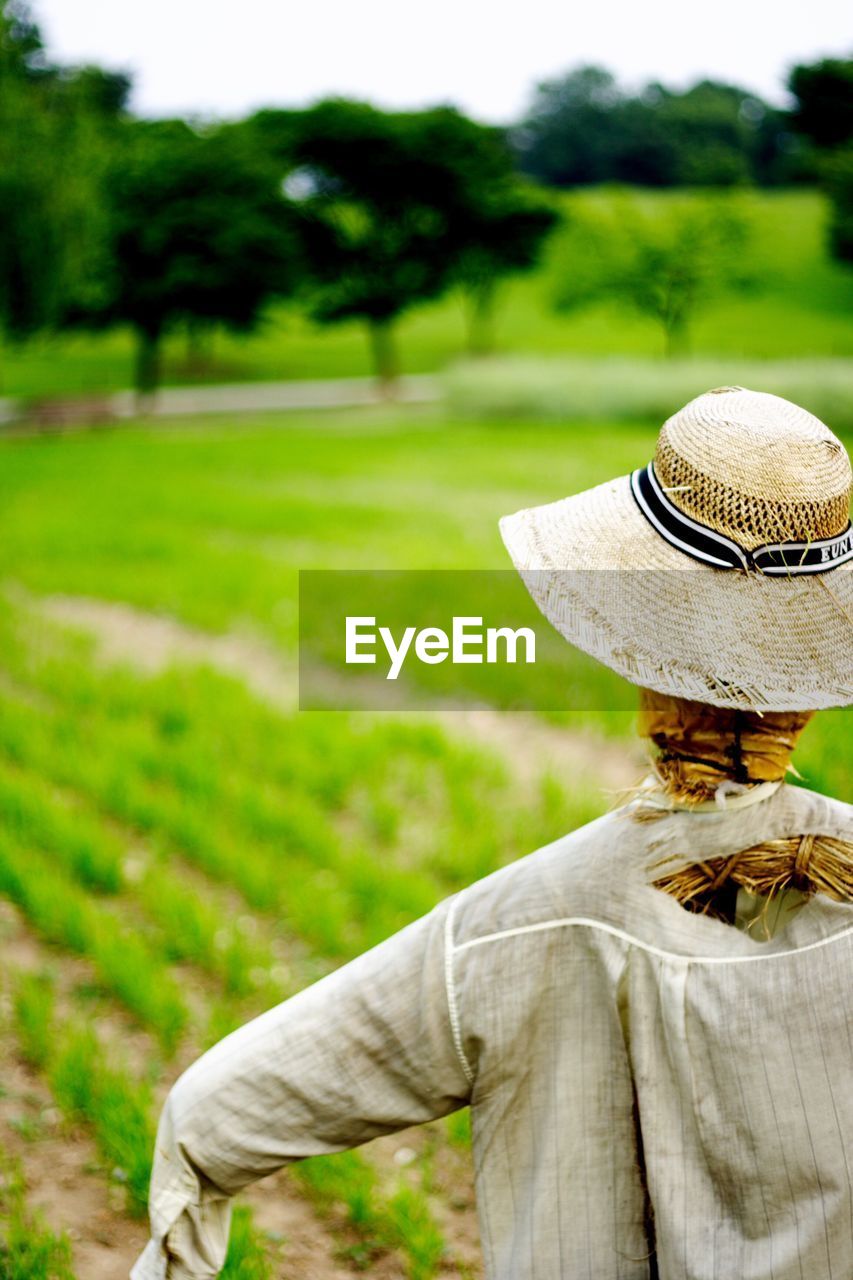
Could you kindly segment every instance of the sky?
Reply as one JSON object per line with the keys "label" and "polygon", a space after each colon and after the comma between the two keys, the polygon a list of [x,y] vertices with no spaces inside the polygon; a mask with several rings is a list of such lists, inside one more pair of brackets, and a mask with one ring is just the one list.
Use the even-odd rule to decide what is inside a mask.
{"label": "sky", "polygon": [[700,6],[683,0],[516,0],[511,5],[492,0],[288,0],[30,0],[53,58],[66,63],[91,62],[134,72],[133,108],[141,114],[234,117],[260,106],[302,105],[332,93],[365,99],[389,108],[410,108],[452,102],[479,120],[503,123],[519,118],[536,83],[584,62],[606,65],[630,88],[654,78],[676,88],[706,76],[744,85],[775,103],[785,103],[784,79],[792,63],[849,54],[853,48],[853,7],[845,0],[712,0]]}

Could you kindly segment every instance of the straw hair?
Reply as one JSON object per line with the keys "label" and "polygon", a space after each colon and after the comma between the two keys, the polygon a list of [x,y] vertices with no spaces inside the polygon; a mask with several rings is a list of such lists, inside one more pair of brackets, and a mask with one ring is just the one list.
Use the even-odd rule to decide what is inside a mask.
{"label": "straw hair", "polygon": [[[711,705],[759,711],[801,711],[853,704],[853,561],[811,575],[774,577],[756,570],[722,569],[702,564],[665,539],[640,510],[627,475],[579,494],[503,518],[500,530],[513,561],[542,612],[568,640],[638,685]],[[843,534],[848,525],[853,475],[845,448],[825,425],[804,409],[773,395],[727,386],[701,395],[667,420],[660,433],[654,460],[656,475],[669,501],[689,518],[751,550],[768,543],[817,541]]]}

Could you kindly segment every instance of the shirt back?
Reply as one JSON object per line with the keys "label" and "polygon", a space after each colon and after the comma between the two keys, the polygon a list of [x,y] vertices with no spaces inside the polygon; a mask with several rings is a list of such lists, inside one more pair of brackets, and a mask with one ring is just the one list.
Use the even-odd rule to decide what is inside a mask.
{"label": "shirt back", "polygon": [[478,1204],[487,1274],[495,1280],[649,1280],[802,1280],[853,1276],[853,1088],[853,1002],[849,985],[853,952],[853,907],[816,896],[793,912],[771,941],[761,942],[717,919],[693,914],[651,885],[653,863],[670,855],[692,860],[723,856],[766,840],[800,834],[853,835],[852,807],[801,789],[785,787],[753,808],[729,813],[670,812],[654,822],[640,822],[629,805],[467,889],[450,905],[447,961],[453,1033],[470,1084]]}

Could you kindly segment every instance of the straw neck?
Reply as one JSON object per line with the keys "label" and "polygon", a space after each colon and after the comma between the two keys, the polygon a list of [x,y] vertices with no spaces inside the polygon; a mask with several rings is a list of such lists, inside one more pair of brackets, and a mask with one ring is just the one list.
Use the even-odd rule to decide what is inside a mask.
{"label": "straw neck", "polygon": [[801,734],[814,712],[755,712],[717,707],[645,689],[640,690],[639,732],[655,746],[653,765],[664,792],[678,802],[693,804],[713,801],[716,797],[764,783],[782,781],[791,766],[791,757]]}

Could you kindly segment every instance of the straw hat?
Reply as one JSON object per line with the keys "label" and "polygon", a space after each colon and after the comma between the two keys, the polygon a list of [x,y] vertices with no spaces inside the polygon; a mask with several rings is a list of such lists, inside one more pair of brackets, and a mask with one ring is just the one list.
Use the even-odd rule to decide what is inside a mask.
{"label": "straw hat", "polygon": [[851,465],[844,447],[826,426],[807,411],[779,397],[738,387],[721,387],[697,397],[663,424],[653,461],[647,467],[577,495],[502,518],[500,526],[504,542],[540,610],[568,640],[638,685],[715,705],[760,710],[806,710],[853,704],[853,533],[850,525]]}

